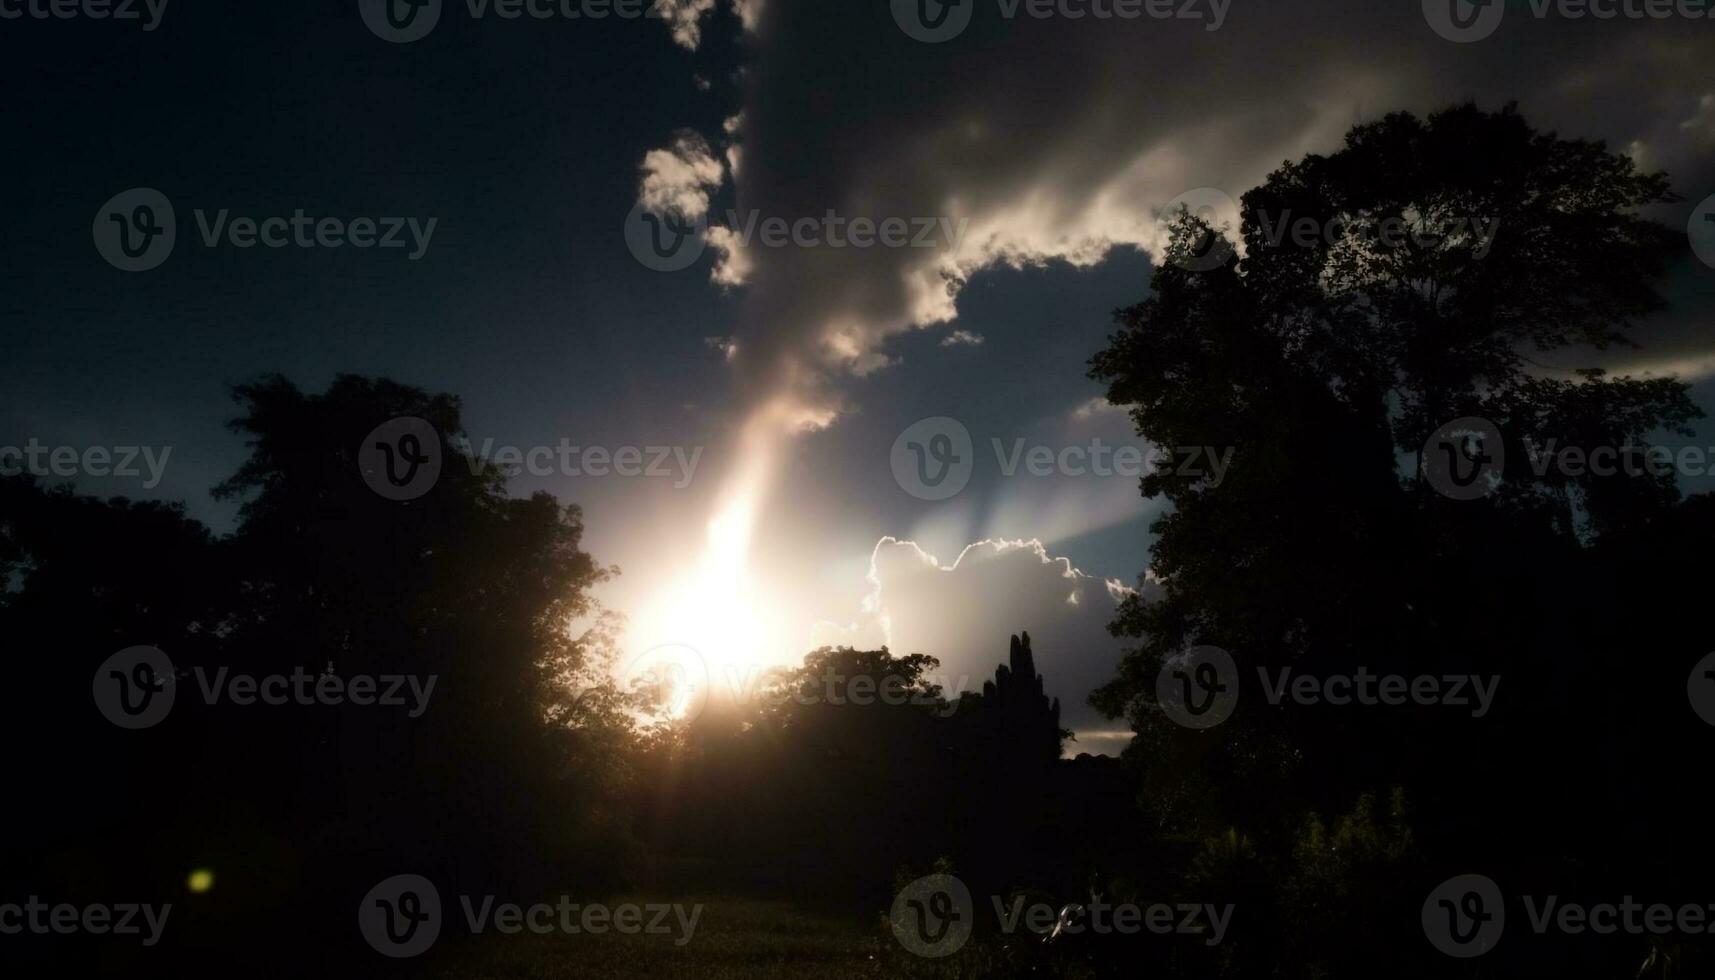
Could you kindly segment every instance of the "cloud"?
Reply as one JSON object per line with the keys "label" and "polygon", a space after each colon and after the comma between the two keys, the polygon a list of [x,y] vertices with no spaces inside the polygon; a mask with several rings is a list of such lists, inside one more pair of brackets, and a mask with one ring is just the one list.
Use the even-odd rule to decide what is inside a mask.
{"label": "cloud", "polygon": [[723,225],[711,225],[706,230],[706,245],[715,252],[716,258],[710,274],[711,281],[717,285],[729,289],[744,285],[753,270],[753,259],[740,234],[734,230]]}
{"label": "cloud", "polygon": [[1707,92],[1698,99],[1694,114],[1680,122],[1679,129],[1689,139],[1700,143],[1706,148],[1715,144],[1715,93]]}
{"label": "cloud", "polygon": [[[1005,658],[1008,636],[1028,629],[1048,694],[1061,700],[1064,725],[1077,731],[1111,730],[1114,725],[1085,703],[1091,690],[1112,678],[1124,644],[1105,629],[1121,599],[1135,590],[1118,581],[1089,575],[1073,567],[1068,559],[1051,556],[1039,540],[986,540],[968,546],[947,565],[914,543],[884,536],[872,551],[869,575],[870,593],[864,597],[861,618],[850,625],[819,624],[812,641],[817,645],[888,646],[894,654],[927,653],[940,659],[942,680],[951,698],[957,689],[978,690]],[[1097,746],[1074,746],[1074,751],[1102,751]]]}
{"label": "cloud", "polygon": [[1096,417],[1115,415],[1123,415],[1126,411],[1125,407],[1115,405],[1102,396],[1091,399],[1075,408],[1071,414],[1073,420],[1079,422],[1086,422]]}
{"label": "cloud", "polygon": [[712,350],[718,351],[724,360],[730,362],[738,356],[738,343],[730,337],[714,336],[716,337],[704,337],[704,345]]}
{"label": "cloud", "polygon": [[[946,44],[920,44],[902,33],[886,3],[834,4],[807,0],[752,0],[732,5],[745,25],[743,67],[715,74],[738,85],[738,123],[705,125],[725,153],[725,185],[717,152],[670,153],[676,199],[720,194],[723,207],[790,221],[802,217],[948,219],[966,231],[934,248],[747,248],[713,228],[717,281],[737,305],[736,387],[787,429],[821,429],[859,407],[854,392],[883,388],[853,383],[899,362],[891,343],[911,330],[940,329],[958,345],[958,298],[972,278],[997,267],[1092,266],[1119,249],[1158,250],[1165,209],[1186,191],[1210,187],[1237,198],[1288,160],[1337,149],[1349,128],[1398,108],[1423,114],[1468,98],[1492,109],[1515,99],[1533,125],[1568,136],[1600,138],[1673,175],[1675,188],[1692,203],[1715,191],[1706,68],[1715,58],[1715,35],[1678,21],[1573,22],[1510,14],[1496,37],[1482,43],[1453,44],[1434,34],[1415,4],[1356,4],[1326,0],[1235,5],[1220,31],[1196,21],[1000,18],[997,5],[977,0],[969,29]],[[1135,519],[1142,506],[1135,486],[1123,481],[1023,484],[968,520],[953,541],[1005,532],[1009,539],[981,541],[945,564],[913,543],[884,537],[873,551],[870,605],[846,626],[822,625],[818,640],[932,653],[979,682],[1000,661],[1008,633],[1030,628],[1050,689],[1062,699],[1070,728],[1113,731],[1083,703],[1088,691],[1109,679],[1121,645],[1104,631],[1116,599],[1108,581],[1079,573],[1040,545]],[[1552,358],[1571,367],[1619,361],[1706,374],[1714,344],[1704,315],[1678,313],[1633,333],[1646,350]],[[1126,429],[1123,413],[1093,400],[1064,410],[1056,420],[1085,434]],[[1688,260],[1666,289],[1674,299],[1712,286],[1707,269]],[[1684,228],[1691,203],[1654,216]],[[1023,527],[1038,541],[1009,540]]]}
{"label": "cloud", "polygon": [[[740,208],[789,219],[834,212],[845,218],[944,218],[969,224],[962,238],[937,248],[755,249],[722,283],[739,284],[747,390],[832,414],[848,410],[846,377],[871,374],[895,363],[888,342],[901,333],[953,323],[963,285],[989,267],[1100,263],[1116,247],[1159,248],[1163,208],[1185,191],[1210,186],[1237,197],[1286,160],[1335,148],[1349,126],[1398,108],[1424,112],[1473,96],[1491,109],[1513,98],[1538,126],[1648,148],[1650,161],[1673,171],[1693,201],[1715,187],[1703,98],[1715,37],[1679,21],[1614,22],[1597,31],[1555,18],[1512,17],[1489,42],[1456,45],[1436,36],[1415,6],[1319,1],[1235,6],[1218,32],[1202,21],[1001,18],[995,4],[977,3],[970,28],[946,44],[921,44],[904,35],[885,5],[778,1],[741,5],[749,51],[743,76],[744,170],[733,189]],[[1515,43],[1530,43],[1535,57],[1516,58]]]}
{"label": "cloud", "polygon": [[963,329],[953,331],[941,340],[940,346],[944,348],[959,346],[980,346],[986,341],[982,335]]}
{"label": "cloud", "polygon": [[650,212],[664,216],[671,213],[695,220],[707,216],[710,204],[710,191],[720,186],[725,176],[722,164],[713,155],[708,143],[693,131],[680,131],[668,148],[649,151],[643,160],[639,200]]}
{"label": "cloud", "polygon": [[755,31],[764,9],[766,0],[732,0],[734,10],[746,31]]}
{"label": "cloud", "polygon": [[701,41],[701,19],[715,7],[715,0],[655,0],[652,10],[665,20],[676,43],[690,51],[696,51]]}

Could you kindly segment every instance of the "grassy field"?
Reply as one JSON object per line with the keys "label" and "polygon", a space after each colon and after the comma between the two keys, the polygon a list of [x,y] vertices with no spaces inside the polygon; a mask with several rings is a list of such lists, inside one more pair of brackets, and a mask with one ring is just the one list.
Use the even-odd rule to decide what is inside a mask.
{"label": "grassy field", "polygon": [[784,902],[725,896],[682,898],[683,906],[704,905],[690,942],[675,946],[675,935],[623,934],[502,934],[491,930],[479,935],[443,936],[431,952],[410,963],[412,977],[428,976],[448,980],[550,980],[584,978],[607,980],[856,980],[988,980],[999,977],[1029,976],[1047,980],[1087,980],[1094,975],[1073,957],[1046,954],[1038,937],[975,937],[953,956],[931,960],[908,953],[894,938],[879,910],[871,919],[806,910]]}
{"label": "grassy field", "polygon": [[841,980],[898,976],[895,949],[880,924],[808,913],[782,903],[724,897],[684,899],[685,905],[704,905],[691,942],[676,947],[673,936],[608,932],[603,934],[504,935],[490,931],[480,936],[443,939],[424,964],[430,976],[461,980],[526,980],[591,977],[618,980],[653,978],[657,980],[766,980],[776,978]]}

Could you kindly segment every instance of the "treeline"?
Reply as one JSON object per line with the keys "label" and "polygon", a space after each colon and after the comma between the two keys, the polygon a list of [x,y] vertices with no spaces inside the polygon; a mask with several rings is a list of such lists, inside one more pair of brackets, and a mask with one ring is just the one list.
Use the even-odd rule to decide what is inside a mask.
{"label": "treeline", "polygon": [[[1138,782],[1141,826],[1178,859],[1173,874],[1240,904],[1221,975],[1286,977],[1429,976],[1693,977],[1708,972],[1708,935],[1684,931],[1534,929],[1525,900],[1708,907],[1715,870],[1704,797],[1715,730],[1696,713],[1695,667],[1715,646],[1703,608],[1715,579],[1704,553],[1715,539],[1715,497],[1683,497],[1673,468],[1562,466],[1560,448],[1619,450],[1692,435],[1700,412],[1680,380],[1611,376],[1595,369],[1559,378],[1537,366],[1540,352],[1625,348],[1630,327],[1666,305],[1657,283],[1672,265],[1691,261],[1683,234],[1639,215],[1674,200],[1666,179],[1597,144],[1534,131],[1512,107],[1491,114],[1466,104],[1423,118],[1398,113],[1352,129],[1340,151],[1287,163],[1244,197],[1236,230],[1181,213],[1149,299],[1116,314],[1118,329],[1091,367],[1146,440],[1163,446],[1232,446],[1234,462],[1220,485],[1166,471],[1144,478],[1143,494],[1166,501],[1148,566],[1163,586],[1159,598],[1128,601],[1113,628],[1137,643],[1094,702],[1138,732],[1125,757]],[[1505,932],[1489,952],[1459,960],[1431,944],[1429,914],[1500,913],[1458,899],[1438,908],[1429,896],[1442,882],[1467,873],[1489,877],[1505,897]],[[1280,695],[1286,671],[1297,680],[1381,676],[1488,684],[1490,709],[1423,696],[1366,705]],[[1227,653],[1231,715],[1216,726],[1185,726],[1160,699],[1159,679],[1188,671],[1187,651],[1206,645]],[[1295,244],[1272,242],[1260,214],[1285,214],[1341,233]],[[1380,227],[1455,226],[1462,217],[1498,232],[1389,242]]]}
{"label": "treeline", "polygon": [[[615,681],[618,624],[589,594],[612,573],[581,549],[582,515],[545,494],[514,500],[495,471],[453,463],[461,427],[459,400],[382,380],[343,376],[315,395],[273,376],[233,389],[248,459],[215,493],[239,504],[236,528],[218,535],[171,504],[96,499],[19,476],[0,480],[0,628],[10,643],[8,888],[49,901],[172,902],[172,923],[155,949],[57,936],[8,947],[39,967],[79,964],[185,975],[271,951],[255,971],[290,973],[376,962],[352,925],[360,899],[382,878],[417,873],[451,894],[604,896],[623,891],[776,894],[866,917],[887,906],[896,874],[951,859],[981,884],[1071,879],[1069,854],[1098,851],[1095,835],[1061,833],[1098,790],[1124,795],[1116,764],[1063,771],[1058,703],[1047,698],[1025,635],[985,689],[949,704],[929,678],[933,658],[847,650],[814,651],[799,668],[770,675],[755,700],[717,699],[690,724],[666,717],[648,686],[622,690]],[[375,492],[363,448],[395,418],[424,419],[443,463],[428,490],[401,501]],[[897,706],[788,696],[795,685],[862,685],[901,692]],[[159,649],[165,661],[135,659],[138,647]],[[188,883],[201,870],[213,885],[199,894]]]}
{"label": "treeline", "polygon": [[[394,417],[420,417],[448,436],[461,432],[458,400],[385,381],[344,376],[322,394],[305,394],[278,376],[235,388],[238,433],[251,449],[242,468],[214,492],[240,502],[238,527],[218,536],[173,505],[92,498],[16,476],[0,481],[0,627],[8,641],[7,886],[56,901],[174,901],[174,918],[161,945],[131,967],[242,962],[263,970],[309,960],[331,968],[372,953],[357,943],[351,917],[367,889],[390,874],[418,873],[462,891],[524,895],[571,877],[596,890],[620,881],[636,851],[628,825],[594,800],[617,797],[622,764],[601,742],[621,735],[545,724],[555,705],[606,673],[610,635],[573,626],[598,613],[588,591],[610,573],[581,549],[581,514],[546,495],[509,499],[497,474],[445,465],[432,491],[406,504],[382,498],[362,480],[357,454],[368,433]],[[133,731],[103,717],[104,663],[139,644],[163,650],[172,665],[154,680],[171,711]],[[8,950],[62,965],[79,957],[137,956],[118,944],[50,937]],[[185,889],[194,869],[212,871],[214,886],[200,896]]]}

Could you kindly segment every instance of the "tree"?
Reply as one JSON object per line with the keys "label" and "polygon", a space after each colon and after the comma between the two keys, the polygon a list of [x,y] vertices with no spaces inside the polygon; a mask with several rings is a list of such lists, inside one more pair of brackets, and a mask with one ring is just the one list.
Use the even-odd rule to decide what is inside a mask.
{"label": "tree", "polygon": [[[1139,434],[1157,445],[1233,447],[1234,463],[1222,484],[1165,470],[1144,478],[1141,492],[1171,505],[1155,525],[1150,571],[1164,585],[1160,599],[1126,601],[1112,629],[1139,641],[1092,703],[1131,722],[1143,803],[1163,834],[1196,841],[1247,826],[1272,853],[1286,855],[1306,813],[1350,811],[1363,794],[1405,785],[1422,805],[1414,829],[1433,857],[1544,863],[1604,842],[1598,866],[1644,857],[1612,838],[1614,821],[1644,805],[1589,768],[1604,746],[1663,731],[1660,701],[1632,711],[1602,693],[1613,651],[1639,642],[1611,584],[1630,574],[1668,590],[1660,567],[1623,564],[1640,539],[1693,520],[1668,475],[1595,475],[1539,464],[1549,445],[1625,445],[1699,417],[1682,383],[1585,373],[1564,381],[1534,374],[1528,351],[1627,344],[1627,329],[1663,304],[1654,283],[1678,247],[1676,234],[1637,213],[1671,198],[1666,179],[1597,144],[1534,131],[1511,106],[1492,113],[1464,104],[1421,119],[1401,112],[1351,130],[1339,152],[1286,164],[1243,198],[1239,234],[1245,253],[1198,272],[1215,228],[1181,214],[1149,299],[1116,315],[1119,329],[1091,363],[1111,402],[1128,407]],[[1361,667],[1376,675],[1499,675],[1502,697],[1486,719],[1412,706],[1386,710],[1269,703],[1258,673],[1351,674]],[[1222,646],[1238,664],[1239,709],[1218,729],[1195,732],[1173,724],[1155,703],[1154,684],[1165,659],[1195,643]],[[1506,460],[1482,500],[1453,500],[1436,492],[1417,456],[1437,429],[1468,416],[1489,420],[1500,433]],[[1678,649],[1650,669],[1657,682],[1679,668]],[[1281,237],[1302,220],[1316,235]]]}
{"label": "tree", "polygon": [[[233,390],[243,412],[231,427],[246,437],[251,457],[215,494],[241,501],[241,524],[230,540],[246,588],[231,646],[258,669],[287,670],[307,659],[352,674],[403,674],[437,678],[433,702],[416,719],[397,711],[311,712],[321,738],[300,741],[304,719],[292,719],[291,735],[314,790],[297,798],[336,839],[373,851],[373,826],[389,825],[388,846],[415,855],[457,854],[459,863],[489,874],[514,851],[542,845],[559,833],[551,774],[559,772],[548,722],[567,694],[561,679],[579,672],[591,639],[573,627],[598,612],[588,591],[611,574],[581,549],[582,513],[542,492],[523,500],[506,496],[503,475],[464,456],[459,400],[392,382],[341,375],[320,395],[306,395],[282,377],[267,377]],[[414,500],[394,501],[376,494],[361,476],[359,453],[372,430],[401,416],[423,419],[436,433],[443,465],[431,488]]]}
{"label": "tree", "polygon": [[[589,818],[618,808],[614,774],[591,775],[576,763],[612,741],[611,723],[568,716],[570,692],[611,657],[611,631],[589,591],[612,573],[581,549],[582,514],[547,495],[509,498],[501,475],[460,454],[459,400],[401,384],[346,375],[313,395],[274,375],[233,389],[250,457],[215,493],[241,502],[235,531],[218,537],[174,505],[98,500],[12,478],[0,480],[0,624],[14,644],[16,677],[31,696],[7,721],[21,724],[16,744],[38,744],[12,779],[34,803],[16,832],[29,846],[12,867],[47,893],[78,879],[99,894],[155,896],[198,866],[214,869],[219,893],[174,910],[205,957],[213,936],[237,949],[297,937],[296,953],[340,963],[356,938],[346,913],[374,883],[403,869],[435,879],[444,888],[526,895],[575,864],[587,889],[612,881],[614,856],[624,853],[620,821]],[[167,717],[148,731],[122,731],[101,718],[90,701],[92,673],[110,654],[141,643],[160,647],[172,660],[179,692]],[[358,454],[372,429],[404,415],[432,425],[444,465],[432,487],[412,501],[385,499],[364,482]],[[207,704],[200,690],[222,677],[285,675],[358,677],[415,679],[425,697],[402,704],[271,703],[225,695]]]}

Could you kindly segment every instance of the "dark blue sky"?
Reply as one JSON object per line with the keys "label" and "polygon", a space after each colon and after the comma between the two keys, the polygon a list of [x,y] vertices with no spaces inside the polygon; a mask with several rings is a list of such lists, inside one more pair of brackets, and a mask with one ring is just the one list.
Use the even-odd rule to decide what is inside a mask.
{"label": "dark blue sky", "polygon": [[[392,45],[367,30],[353,2],[218,5],[177,0],[155,30],[88,20],[0,20],[5,129],[0,325],[8,381],[0,395],[0,444],[170,446],[174,455],[161,487],[85,478],[87,490],[178,499],[218,528],[232,516],[206,492],[240,462],[226,386],[274,371],[317,391],[339,371],[379,375],[463,396],[470,435],[508,445],[703,446],[697,478],[683,490],[655,481],[554,477],[514,481],[585,505],[590,550],[627,572],[608,601],[634,615],[701,539],[724,477],[734,471],[733,432],[773,382],[724,362],[709,338],[802,355],[839,323],[857,351],[893,361],[877,371],[830,368],[817,395],[835,394],[843,412],[829,429],[791,440],[758,520],[755,575],[807,644],[812,620],[831,620],[856,642],[873,641],[871,555],[884,535],[914,540],[945,566],[980,538],[1033,539],[1090,575],[1135,583],[1146,563],[1148,508],[1128,481],[1002,479],[991,462],[990,439],[1062,445],[1124,438],[1124,418],[1072,414],[1101,393],[1083,367],[1110,330],[1110,312],[1147,294],[1149,231],[1132,220],[1194,186],[1240,193],[1286,157],[1331,148],[1348,125],[1392,108],[1428,110],[1458,99],[1521,100],[1526,115],[1566,134],[1603,137],[1649,166],[1669,167],[1685,204],[1659,216],[1680,224],[1715,187],[1715,89],[1702,25],[1576,25],[1509,20],[1491,41],[1456,45],[1434,35],[1415,10],[1329,0],[1233,7],[1225,26],[1004,21],[984,6],[967,35],[933,46],[906,38],[882,1],[826,9],[784,0],[749,1],[750,31],[724,0],[705,16],[695,52],[657,20],[473,19],[459,0],[424,40]],[[770,213],[959,214],[971,221],[954,321],[908,330],[922,306],[900,254],[758,254],[753,284],[733,291],[709,283],[714,251],[680,274],[645,269],[622,238],[647,157],[687,131],[744,156],[707,187],[716,216],[736,206]],[[410,217],[437,222],[421,260],[397,250],[203,247],[194,213]],[[970,488],[949,504],[917,501],[898,486],[888,464],[895,437],[919,418],[957,416],[974,436],[979,460]],[[1697,363],[1699,403],[1715,406],[1708,312],[1715,304],[1715,274],[1687,252],[1668,284],[1677,307],[1639,336],[1649,350],[1613,364]],[[142,274],[117,271],[96,252],[90,227],[104,201],[137,186],[161,190],[177,209],[179,242],[166,264]],[[1052,689],[1061,654],[1101,666],[1114,658],[1095,609],[1063,635],[1090,651],[1037,650]],[[1033,586],[1021,578],[1016,593],[997,592],[981,644],[1000,655]],[[1095,262],[1079,246],[1095,239],[1117,246]],[[981,345],[943,345],[955,329],[982,337]]]}

